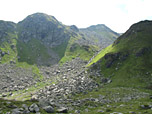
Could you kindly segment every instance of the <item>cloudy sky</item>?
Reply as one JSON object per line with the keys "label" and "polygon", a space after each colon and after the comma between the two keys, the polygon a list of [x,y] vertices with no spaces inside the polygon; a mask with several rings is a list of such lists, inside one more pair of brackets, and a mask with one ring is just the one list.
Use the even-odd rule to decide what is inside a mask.
{"label": "cloudy sky", "polygon": [[84,28],[89,26],[92,25],[100,24],[104,24],[111,28],[113,30],[120,33],[125,32],[132,24],[142,20],[152,20],[152,0],[0,0],[0,20],[3,20],[17,22],[22,20],[28,15],[38,12],[46,13],[46,14],[55,16],[59,21],[66,25],[73,25],[73,24],[80,28]]}

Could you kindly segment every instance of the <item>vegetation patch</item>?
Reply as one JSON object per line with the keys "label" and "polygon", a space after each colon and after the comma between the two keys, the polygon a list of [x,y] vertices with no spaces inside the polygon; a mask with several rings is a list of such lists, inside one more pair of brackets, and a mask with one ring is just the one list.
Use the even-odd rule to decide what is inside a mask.
{"label": "vegetation patch", "polygon": [[27,43],[23,43],[22,41],[18,40],[17,45],[18,56],[19,60],[17,61],[22,62],[27,62],[29,64],[34,64],[38,63],[38,58],[41,59],[44,63],[46,62],[47,64],[47,60],[52,57],[51,56],[51,55],[48,54],[47,49],[40,41],[41,40],[35,39],[34,38],[32,39]]}

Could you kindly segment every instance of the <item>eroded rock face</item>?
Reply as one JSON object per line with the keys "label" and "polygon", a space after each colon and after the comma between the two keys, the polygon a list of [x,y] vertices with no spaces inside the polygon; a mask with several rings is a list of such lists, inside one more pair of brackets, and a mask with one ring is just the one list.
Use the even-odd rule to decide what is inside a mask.
{"label": "eroded rock face", "polygon": [[36,13],[36,14],[31,15],[26,18],[22,21],[18,23],[19,34],[19,38],[25,42],[26,44],[30,39],[35,38],[40,40],[46,45],[48,45],[52,47],[61,44],[61,43],[69,38],[69,35],[65,33],[64,34],[65,29],[65,25],[64,27],[60,22],[57,21],[55,17],[40,13]]}

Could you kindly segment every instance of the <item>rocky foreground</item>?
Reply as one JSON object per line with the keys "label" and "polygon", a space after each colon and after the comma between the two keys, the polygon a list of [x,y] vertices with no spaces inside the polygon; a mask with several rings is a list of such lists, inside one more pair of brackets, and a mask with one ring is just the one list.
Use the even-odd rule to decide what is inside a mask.
{"label": "rocky foreground", "polygon": [[[81,60],[78,58],[73,60],[62,65],[56,65],[49,67],[41,67],[39,68],[42,75],[44,76],[43,83],[50,83],[45,86],[38,89],[36,89],[38,85],[36,86],[35,84],[40,82],[40,80],[36,80],[32,79],[32,72],[30,69],[26,70],[21,68],[17,68],[14,66],[5,65],[1,66],[1,80],[3,80],[0,87],[1,97],[6,99],[9,98],[17,99],[13,96],[18,95],[12,91],[24,90],[28,90],[29,86],[35,85],[35,89],[33,92],[29,91],[30,95],[30,99],[33,103],[29,104],[23,103],[19,106],[14,105],[11,101],[6,101],[8,102],[3,101],[2,103],[7,104],[8,107],[10,107],[11,111],[8,111],[7,114],[22,114],[35,113],[40,114],[40,112],[47,113],[66,113],[70,112],[77,113],[81,113],[80,107],[84,107],[86,113],[90,111],[90,108],[94,108],[102,105],[106,105],[106,108],[102,109],[96,111],[96,113],[101,112],[106,112],[111,106],[110,104],[122,102],[125,103],[135,100],[148,97],[151,95],[148,93],[139,91],[135,89],[129,88],[115,88],[107,90],[104,89],[104,85],[112,82],[112,80],[102,77],[98,71],[100,71],[99,69],[92,71],[88,72],[85,66],[87,62]],[[100,77],[100,84],[95,81],[91,78],[89,74],[94,75]],[[140,106],[143,108],[146,108],[145,104]],[[151,105],[148,105],[148,109],[152,108]],[[97,93],[95,94],[89,94],[93,92]],[[19,77],[22,75],[22,78]],[[21,95],[24,97],[24,94]]]}
{"label": "rocky foreground", "polygon": [[[12,91],[16,91],[24,89],[36,83],[37,83],[38,80],[33,80],[34,72],[33,74],[32,69],[27,69],[16,67],[16,65],[12,64],[11,65],[7,64],[1,64],[0,67],[0,81],[1,79],[0,88],[0,93],[6,92],[10,92],[10,95]],[[3,96],[5,96],[4,94]]]}

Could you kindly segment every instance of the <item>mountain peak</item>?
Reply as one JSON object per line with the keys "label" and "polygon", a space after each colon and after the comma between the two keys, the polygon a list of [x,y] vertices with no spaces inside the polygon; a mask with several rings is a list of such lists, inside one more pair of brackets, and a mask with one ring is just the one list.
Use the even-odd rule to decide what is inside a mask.
{"label": "mountain peak", "polygon": [[118,38],[119,39],[115,41],[114,45],[115,45],[121,41],[121,39],[127,38],[130,39],[134,38],[135,40],[135,38],[140,40],[142,39],[138,39],[141,37],[134,37],[138,35],[136,34],[142,34],[140,35],[147,34],[151,35],[152,33],[151,34],[152,28],[152,21],[146,20],[145,21],[141,21],[132,25],[125,33]]}
{"label": "mountain peak", "polygon": [[28,16],[28,17],[33,18],[52,18],[56,20],[57,20],[54,16],[48,15],[44,13],[40,13],[38,12],[39,13],[35,13]]}
{"label": "mountain peak", "polygon": [[101,29],[99,30],[103,29],[104,29],[104,30],[108,28],[109,29],[105,24],[99,24],[95,25],[92,25],[86,28],[89,30],[96,30]]}
{"label": "mountain peak", "polygon": [[74,31],[78,32],[80,30],[76,27],[78,26],[72,25],[69,27]]}
{"label": "mountain peak", "polygon": [[38,23],[46,22],[59,23],[58,21],[54,16],[48,15],[44,13],[36,13],[32,14],[28,16],[23,20],[20,22],[19,23],[27,22]]}
{"label": "mountain peak", "polygon": [[152,21],[146,20],[142,21],[141,21],[132,25],[130,28],[130,30],[134,30],[134,31],[138,32],[144,29],[145,30],[149,30],[149,28],[148,27],[152,25]]}

